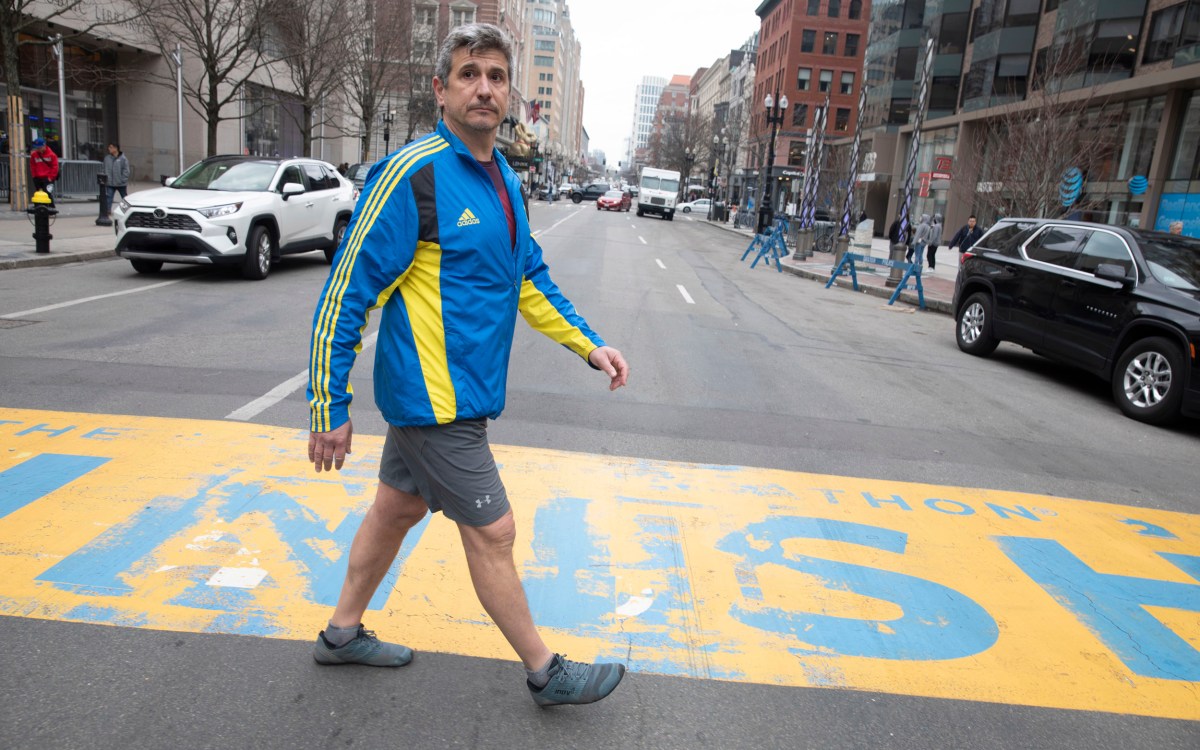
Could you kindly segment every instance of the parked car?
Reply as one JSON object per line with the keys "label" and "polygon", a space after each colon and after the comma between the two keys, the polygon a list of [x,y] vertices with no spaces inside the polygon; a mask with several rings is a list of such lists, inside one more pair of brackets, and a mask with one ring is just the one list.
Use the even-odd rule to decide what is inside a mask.
{"label": "parked car", "polygon": [[597,210],[606,210],[629,211],[631,204],[631,198],[627,192],[620,190],[610,190],[597,199]]}
{"label": "parked car", "polygon": [[352,182],[360,194],[365,189],[365,183],[370,169],[376,162],[363,162],[351,165],[347,170],[345,177]]}
{"label": "parked car", "polygon": [[570,195],[572,201],[577,204],[585,200],[595,200],[613,188],[607,182],[595,182],[573,190]]}
{"label": "parked car", "polygon": [[233,155],[211,157],[195,164],[177,178],[167,180],[167,186],[130,194],[114,208],[118,255],[130,260],[137,273],[156,273],[164,263],[215,265],[240,265],[245,278],[265,279],[274,263],[283,255],[322,250],[331,263],[354,208],[354,186],[329,163],[307,158],[286,159]]}
{"label": "parked car", "polygon": [[676,206],[677,210],[685,214],[694,212],[707,215],[710,209],[711,204],[711,200],[707,198],[701,198],[694,201],[681,203]]}
{"label": "parked car", "polygon": [[1113,398],[1126,416],[1149,423],[1166,424],[1182,416],[1200,417],[1200,363],[1196,350],[1200,343],[1200,240],[1151,231],[1081,222],[1040,219],[1006,219],[997,223],[963,256],[954,296],[957,343],[961,350],[981,357],[989,354],[1004,340],[1029,348],[1040,355],[1083,369],[1110,382]]}

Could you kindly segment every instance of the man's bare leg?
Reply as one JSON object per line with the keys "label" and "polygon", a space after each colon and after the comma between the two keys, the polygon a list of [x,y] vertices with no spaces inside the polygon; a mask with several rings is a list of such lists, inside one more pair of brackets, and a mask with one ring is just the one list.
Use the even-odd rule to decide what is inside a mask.
{"label": "man's bare leg", "polygon": [[353,628],[358,626],[371,598],[393,562],[408,531],[423,519],[429,508],[423,499],[380,482],[374,502],[368,511],[353,540],[350,551],[348,569],[334,614],[330,619],[331,625],[341,628]]}
{"label": "man's bare leg", "polygon": [[515,651],[527,670],[536,671],[546,665],[553,655],[542,640],[533,622],[527,600],[513,561],[513,546],[515,539],[515,523],[511,510],[506,515],[486,526],[474,527],[460,523],[459,527],[474,588],[481,603]]}

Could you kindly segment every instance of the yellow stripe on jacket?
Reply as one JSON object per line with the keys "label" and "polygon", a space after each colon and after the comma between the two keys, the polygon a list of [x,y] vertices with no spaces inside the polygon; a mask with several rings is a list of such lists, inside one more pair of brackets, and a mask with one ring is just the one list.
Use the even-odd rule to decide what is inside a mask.
{"label": "yellow stripe on jacket", "polygon": [[442,308],[440,281],[442,250],[438,244],[423,241],[418,243],[414,259],[399,290],[406,308],[423,376],[433,412],[438,424],[445,424],[454,420],[457,415],[456,396],[449,369],[447,346]]}
{"label": "yellow stripe on jacket", "polygon": [[523,317],[531,327],[570,349],[585,359],[598,347],[580,329],[569,322],[536,286],[532,281],[527,278],[522,281],[519,302],[519,309]]}

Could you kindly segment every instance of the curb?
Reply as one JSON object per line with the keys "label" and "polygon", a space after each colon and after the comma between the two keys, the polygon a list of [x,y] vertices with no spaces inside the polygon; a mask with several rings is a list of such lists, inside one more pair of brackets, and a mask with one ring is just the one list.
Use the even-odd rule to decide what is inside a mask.
{"label": "curb", "polygon": [[33,255],[33,257],[0,259],[0,270],[7,270],[21,268],[53,266],[85,261],[114,258],[118,257],[113,249],[87,251],[76,253],[53,253]]}
{"label": "curb", "polygon": [[[785,263],[782,267],[784,271],[799,277],[824,283],[828,282],[828,275],[793,266]],[[930,298],[926,293],[925,306],[926,311],[953,315],[952,304],[948,301]],[[861,292],[885,299],[890,299],[894,292],[893,288],[881,287],[860,283],[858,288]],[[917,292],[906,290],[899,296],[898,301],[909,304],[919,309],[919,301]],[[744,237],[745,235],[722,224],[705,221],[705,225],[733,234]],[[844,283],[839,279],[833,286],[853,290],[853,283],[848,278]]]}

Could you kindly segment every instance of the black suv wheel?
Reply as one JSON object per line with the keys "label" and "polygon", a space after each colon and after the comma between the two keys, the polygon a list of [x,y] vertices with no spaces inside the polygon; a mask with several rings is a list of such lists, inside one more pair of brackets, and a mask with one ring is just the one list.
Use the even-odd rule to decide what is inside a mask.
{"label": "black suv wheel", "polygon": [[1179,416],[1179,407],[1182,399],[1184,367],[1182,354],[1174,343],[1164,337],[1151,337],[1134,342],[1121,355],[1114,370],[1112,384],[1113,396],[1123,413],[1131,418],[1151,424],[1161,425],[1175,421]]}
{"label": "black suv wheel", "polygon": [[990,295],[984,292],[975,292],[959,308],[956,318],[956,340],[961,351],[977,356],[987,356],[995,350],[999,342],[992,333],[992,301]]}

